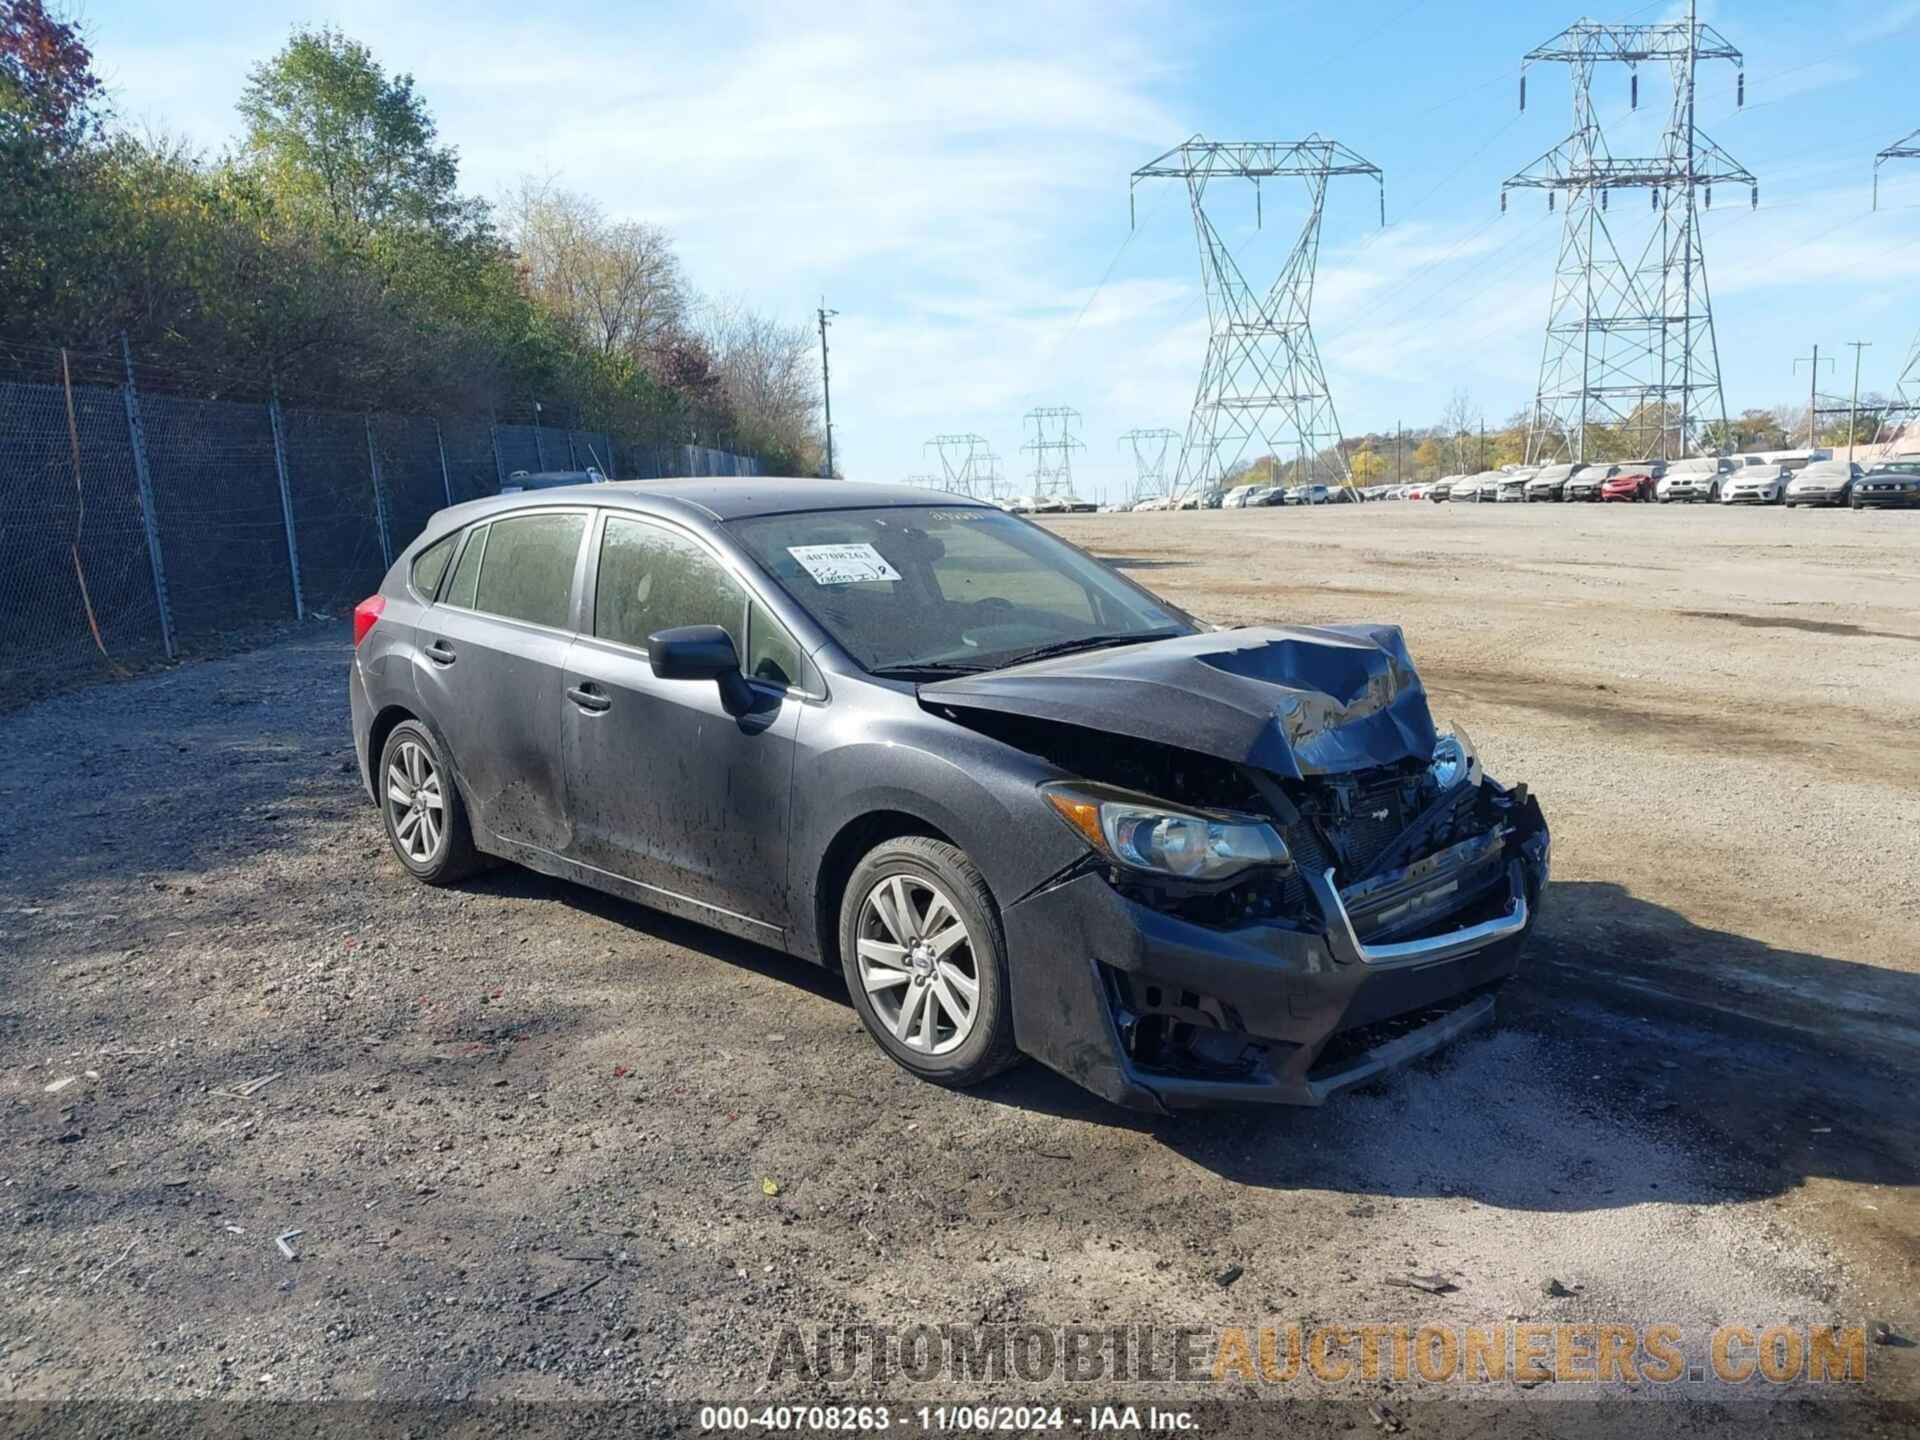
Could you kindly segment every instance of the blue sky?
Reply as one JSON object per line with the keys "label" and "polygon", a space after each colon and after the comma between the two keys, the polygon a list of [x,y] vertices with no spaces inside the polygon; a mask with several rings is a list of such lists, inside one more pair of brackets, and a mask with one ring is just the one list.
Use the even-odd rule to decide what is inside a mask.
{"label": "blue sky", "polygon": [[[1116,440],[1130,426],[1184,426],[1207,335],[1198,261],[1183,190],[1144,191],[1129,231],[1128,173],[1196,131],[1217,139],[1290,139],[1315,131],[1344,141],[1386,171],[1388,226],[1381,230],[1371,182],[1338,181],[1329,201],[1313,320],[1346,433],[1433,422],[1458,387],[1495,423],[1531,399],[1560,224],[1532,194],[1499,214],[1499,183],[1561,139],[1571,124],[1565,67],[1535,67],[1524,115],[1515,107],[1520,56],[1579,17],[1558,5],[1452,6],[1396,0],[1170,8],[1122,3],[737,5],[469,4],[437,10],[364,0],[232,3],[88,0],[81,13],[122,121],[220,148],[230,137],[244,72],[300,23],[336,23],[421,84],[473,192],[496,198],[522,174],[549,173],[622,215],[666,225],[701,290],[805,322],[823,293],[833,308],[834,411],[842,469],[853,478],[891,479],[936,468],[922,443],[935,432],[978,431],[1019,476],[1023,411],[1070,404],[1083,413],[1080,492],[1095,495],[1131,473]],[[1793,357],[1868,339],[1862,388],[1889,388],[1920,322],[1920,161],[1884,171],[1879,214],[1869,211],[1873,153],[1920,126],[1920,0],[1833,0],[1821,5],[1713,0],[1700,13],[1746,52],[1747,106],[1736,111],[1731,67],[1702,69],[1699,124],[1761,179],[1761,208],[1717,193],[1705,238],[1729,410],[1804,396]],[[1275,185],[1256,231],[1251,193],[1223,190],[1216,214],[1256,286],[1269,279],[1297,225],[1299,202]],[[1665,114],[1664,84],[1643,78],[1640,111],[1628,112],[1624,74],[1601,74],[1595,87],[1615,153],[1646,153]],[[1626,0],[1595,18],[1648,21],[1684,12]]]}

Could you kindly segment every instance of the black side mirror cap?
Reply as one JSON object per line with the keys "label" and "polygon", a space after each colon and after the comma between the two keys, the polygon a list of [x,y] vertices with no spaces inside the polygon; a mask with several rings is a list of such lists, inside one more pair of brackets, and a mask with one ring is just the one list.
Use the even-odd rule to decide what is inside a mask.
{"label": "black side mirror cap", "polygon": [[751,708],[752,692],[741,672],[741,663],[732,638],[725,628],[715,625],[695,625],[661,630],[649,635],[647,643],[650,668],[657,678],[672,680],[715,680],[718,684],[722,706],[729,715],[739,716]]}

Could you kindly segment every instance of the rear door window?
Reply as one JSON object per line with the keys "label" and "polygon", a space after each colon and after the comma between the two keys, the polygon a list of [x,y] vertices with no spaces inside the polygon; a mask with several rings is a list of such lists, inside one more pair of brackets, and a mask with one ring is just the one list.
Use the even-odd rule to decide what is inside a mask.
{"label": "rear door window", "polygon": [[410,573],[412,586],[421,595],[430,600],[435,596],[453,555],[453,548],[458,537],[454,535],[428,547],[415,557]]}
{"label": "rear door window", "polygon": [[551,628],[568,627],[572,581],[588,517],[580,512],[535,513],[494,520],[489,527],[472,609]]}
{"label": "rear door window", "polygon": [[445,604],[468,609],[474,608],[479,569],[485,546],[488,527],[481,525],[468,532],[467,540],[444,598]]}

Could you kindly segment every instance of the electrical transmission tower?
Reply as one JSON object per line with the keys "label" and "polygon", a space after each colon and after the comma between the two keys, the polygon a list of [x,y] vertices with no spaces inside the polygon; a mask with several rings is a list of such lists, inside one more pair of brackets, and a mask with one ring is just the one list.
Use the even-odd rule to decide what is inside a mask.
{"label": "electrical transmission tower", "polygon": [[[1916,333],[1900,375],[1896,381],[1893,399],[1885,411],[1875,437],[1876,443],[1903,438],[1908,427],[1920,421],[1920,333]],[[1874,205],[1877,210],[1880,167],[1889,160],[1920,158],[1920,129],[1876,154],[1874,169]]]}
{"label": "electrical transmission tower", "polygon": [[[1380,186],[1381,222],[1384,226],[1384,180],[1381,170],[1345,146],[1316,134],[1291,142],[1211,142],[1198,135],[1132,173],[1129,196],[1142,180],[1168,178],[1186,182],[1199,245],[1210,324],[1209,346],[1179,460],[1175,492],[1216,490],[1257,441],[1268,454],[1297,454],[1302,480],[1310,479],[1315,465],[1343,481],[1348,478],[1338,421],[1310,326],[1310,310],[1328,182],[1335,176],[1370,175]],[[1208,186],[1216,178],[1245,179],[1255,186],[1257,224],[1261,219],[1261,181],[1279,176],[1303,179],[1309,200],[1307,218],[1278,276],[1262,294],[1251,287],[1204,205]]]}
{"label": "electrical transmission tower", "polygon": [[926,473],[906,475],[901,483],[907,486],[932,490],[940,490],[945,488],[946,482],[941,475]]}
{"label": "electrical transmission tower", "polygon": [[942,489],[973,498],[992,498],[991,450],[986,439],[977,433],[939,434],[926,442],[923,449],[933,451],[940,464]]}
{"label": "electrical transmission tower", "polygon": [[1032,437],[1022,444],[1021,449],[1034,455],[1033,492],[1035,496],[1057,495],[1074,498],[1071,464],[1073,451],[1085,446],[1074,432],[1080,421],[1080,413],[1070,407],[1042,407],[1029,411],[1022,421],[1030,430]]}
{"label": "electrical transmission tower", "polygon": [[[1634,459],[1684,454],[1703,425],[1718,422],[1724,434],[1725,415],[1699,219],[1715,184],[1748,186],[1756,208],[1759,188],[1754,176],[1701,132],[1695,121],[1695,71],[1700,60],[1727,60],[1736,66],[1738,103],[1745,103],[1742,54],[1712,27],[1697,22],[1690,2],[1687,20],[1644,25],[1609,25],[1583,20],[1527,54],[1523,63],[1519,102],[1525,107],[1527,64],[1558,61],[1571,67],[1574,127],[1572,135],[1503,184],[1502,210],[1512,189],[1540,189],[1566,195],[1565,217],[1527,451],[1527,461],[1585,460],[1590,426],[1614,429]],[[1616,158],[1608,148],[1590,94],[1594,69],[1602,63],[1622,63],[1629,70],[1630,102],[1638,108],[1640,66],[1666,62],[1672,86],[1672,108],[1658,155]],[[1610,192],[1649,191],[1654,224],[1635,261],[1608,215]]]}
{"label": "electrical transmission tower", "polygon": [[1180,438],[1179,432],[1168,428],[1136,428],[1119,437],[1120,445],[1131,449],[1137,475],[1129,499],[1133,504],[1167,494],[1167,464],[1172,447]]}

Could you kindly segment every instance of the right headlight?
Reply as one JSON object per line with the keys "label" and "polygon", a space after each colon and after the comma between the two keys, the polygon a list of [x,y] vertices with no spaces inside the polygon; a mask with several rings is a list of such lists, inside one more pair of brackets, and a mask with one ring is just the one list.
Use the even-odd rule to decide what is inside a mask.
{"label": "right headlight", "polygon": [[1435,744],[1429,769],[1436,784],[1443,792],[1465,781],[1478,784],[1483,772],[1476,750],[1466,732],[1457,728],[1453,732],[1440,735]]}
{"label": "right headlight", "polygon": [[1290,866],[1293,862],[1284,841],[1269,823],[1255,816],[1182,808],[1149,796],[1098,784],[1066,782],[1043,785],[1041,791],[1058,816],[1105,858],[1131,870],[1185,880],[1219,881],[1256,866]]}

